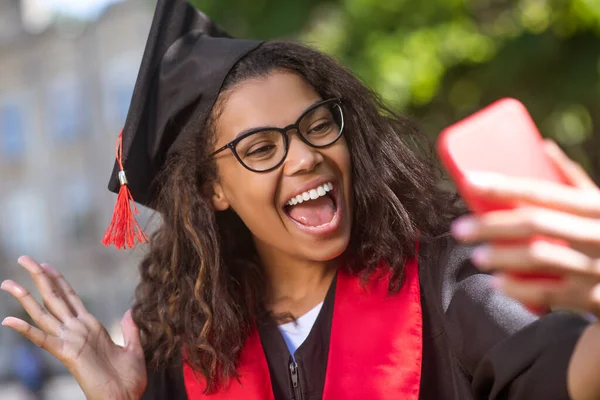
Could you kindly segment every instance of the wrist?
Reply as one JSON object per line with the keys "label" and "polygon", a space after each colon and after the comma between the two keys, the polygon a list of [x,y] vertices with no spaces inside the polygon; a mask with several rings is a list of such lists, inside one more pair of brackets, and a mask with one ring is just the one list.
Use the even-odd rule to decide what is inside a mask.
{"label": "wrist", "polygon": [[598,367],[600,364],[600,322],[595,322],[586,328],[582,334],[576,345],[569,364],[567,372],[567,385],[570,397],[574,400],[591,400],[600,398],[600,379],[598,379]]}

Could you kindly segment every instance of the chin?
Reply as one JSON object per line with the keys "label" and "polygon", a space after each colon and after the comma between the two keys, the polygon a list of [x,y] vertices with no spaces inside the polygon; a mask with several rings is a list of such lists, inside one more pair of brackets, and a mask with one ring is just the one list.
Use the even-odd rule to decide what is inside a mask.
{"label": "chin", "polygon": [[308,260],[320,262],[324,262],[334,260],[343,254],[347,249],[349,241],[349,237],[346,238],[323,240],[306,246],[301,252],[301,257]]}

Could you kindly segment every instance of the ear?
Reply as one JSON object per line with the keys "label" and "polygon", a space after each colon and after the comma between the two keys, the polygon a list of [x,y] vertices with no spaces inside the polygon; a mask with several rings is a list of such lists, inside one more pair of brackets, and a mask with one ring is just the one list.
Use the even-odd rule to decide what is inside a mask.
{"label": "ear", "polygon": [[218,211],[223,211],[228,209],[230,205],[224,192],[222,186],[218,183],[214,183],[213,188],[212,195],[212,199],[213,207]]}

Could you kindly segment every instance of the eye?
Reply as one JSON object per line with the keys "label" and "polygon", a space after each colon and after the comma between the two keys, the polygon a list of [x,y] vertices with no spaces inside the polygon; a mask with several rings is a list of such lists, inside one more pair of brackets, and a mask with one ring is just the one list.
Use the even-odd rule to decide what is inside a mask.
{"label": "eye", "polygon": [[263,159],[270,157],[277,152],[283,141],[282,135],[277,131],[260,131],[243,138],[237,145],[236,150],[238,154],[244,158]]}
{"label": "eye", "polygon": [[308,134],[315,134],[324,133],[328,132],[331,127],[333,123],[333,121],[329,120],[323,120],[314,125],[309,129]]}
{"label": "eye", "polygon": [[247,151],[246,153],[246,157],[256,157],[263,156],[267,155],[275,150],[276,146],[277,145],[271,144],[265,144],[263,145],[259,145],[255,146]]}

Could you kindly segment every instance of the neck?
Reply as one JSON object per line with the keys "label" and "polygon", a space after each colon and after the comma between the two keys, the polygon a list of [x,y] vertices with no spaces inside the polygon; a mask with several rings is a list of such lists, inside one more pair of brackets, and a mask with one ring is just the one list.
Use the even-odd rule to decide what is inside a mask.
{"label": "neck", "polygon": [[267,290],[267,309],[276,315],[289,314],[296,318],[300,317],[323,301],[335,276],[339,260],[321,261],[301,260],[282,253],[272,248],[257,244],[257,249],[265,274]]}

